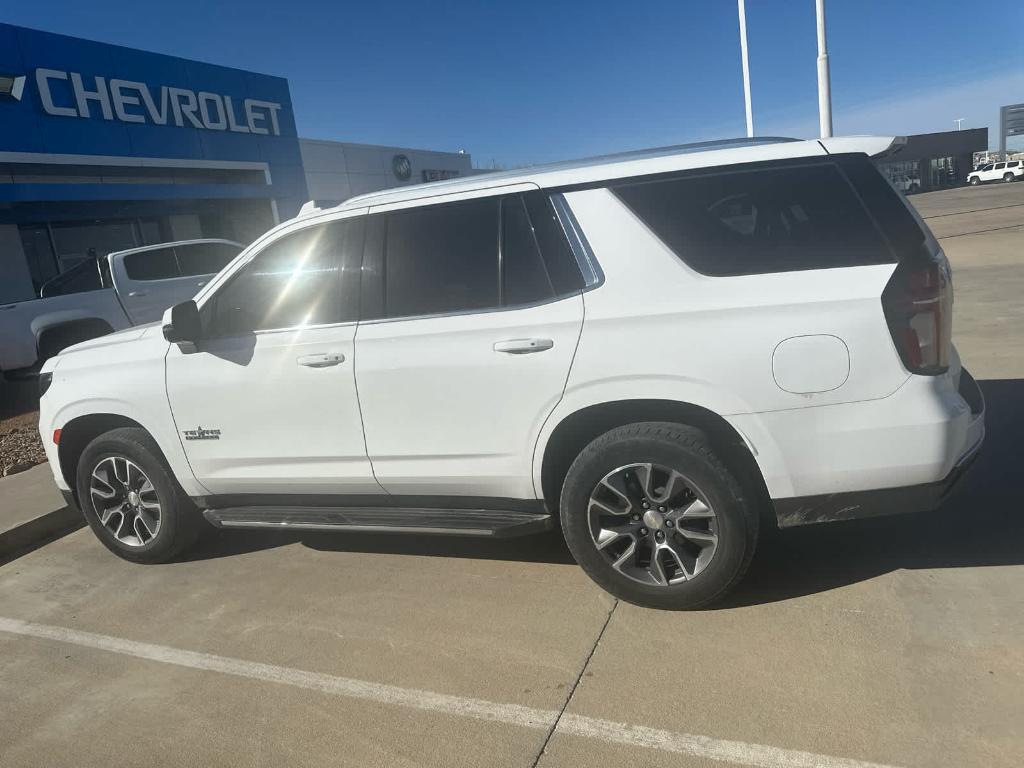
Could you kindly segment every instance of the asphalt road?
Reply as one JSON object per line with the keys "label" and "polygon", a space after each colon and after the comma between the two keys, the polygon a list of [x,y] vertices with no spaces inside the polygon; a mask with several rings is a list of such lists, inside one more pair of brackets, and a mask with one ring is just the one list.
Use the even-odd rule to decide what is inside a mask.
{"label": "asphalt road", "polygon": [[189,561],[145,568],[120,561],[83,529],[0,566],[0,766],[194,765],[509,766],[631,765],[672,766],[825,766],[829,768],[1019,766],[1024,752],[1024,521],[1018,435],[1024,427],[1024,315],[1024,183],[926,194],[913,198],[953,262],[956,291],[955,341],[988,398],[989,441],[972,475],[940,512],[814,527],[767,535],[744,583],[724,607],[693,613],[658,612],[618,603],[590,583],[554,536],[495,542],[356,535],[303,537],[241,533],[211,535]]}

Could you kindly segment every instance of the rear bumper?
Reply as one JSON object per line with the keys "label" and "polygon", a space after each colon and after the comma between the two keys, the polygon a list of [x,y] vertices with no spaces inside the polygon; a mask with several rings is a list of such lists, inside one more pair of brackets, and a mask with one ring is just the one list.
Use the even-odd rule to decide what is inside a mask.
{"label": "rear bumper", "polygon": [[919,511],[931,511],[938,507],[963,477],[978,455],[981,445],[980,440],[971,451],[963,456],[946,478],[935,483],[825,495],[773,500],[778,526],[782,528],[825,522],[856,519]]}
{"label": "rear bumper", "polygon": [[965,449],[958,456],[951,470],[939,481],[913,485],[777,499],[773,502],[779,527],[783,528],[816,523],[872,517],[907,512],[934,510],[942,503],[964,476],[979,454],[984,438],[984,400],[980,389],[970,373],[962,369],[957,392],[970,409],[970,418]]}

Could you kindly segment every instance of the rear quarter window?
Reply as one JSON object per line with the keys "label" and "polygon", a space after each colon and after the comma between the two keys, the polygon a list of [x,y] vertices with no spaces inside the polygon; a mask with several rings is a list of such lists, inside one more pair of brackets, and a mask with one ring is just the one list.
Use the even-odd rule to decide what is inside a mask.
{"label": "rear quarter window", "polygon": [[[614,186],[613,191],[683,262],[704,275],[729,276],[865,265],[896,262],[893,255],[843,172],[831,161],[793,166],[734,170],[651,181],[636,181]],[[875,169],[870,170],[884,183]]]}

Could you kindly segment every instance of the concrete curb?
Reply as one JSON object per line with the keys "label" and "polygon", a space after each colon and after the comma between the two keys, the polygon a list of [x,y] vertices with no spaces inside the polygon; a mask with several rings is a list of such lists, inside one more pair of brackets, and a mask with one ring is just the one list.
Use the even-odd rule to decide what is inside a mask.
{"label": "concrete curb", "polygon": [[0,560],[5,560],[11,555],[29,548],[50,538],[59,533],[68,533],[83,526],[84,522],[82,515],[77,509],[66,506],[32,519],[6,530],[0,532]]}

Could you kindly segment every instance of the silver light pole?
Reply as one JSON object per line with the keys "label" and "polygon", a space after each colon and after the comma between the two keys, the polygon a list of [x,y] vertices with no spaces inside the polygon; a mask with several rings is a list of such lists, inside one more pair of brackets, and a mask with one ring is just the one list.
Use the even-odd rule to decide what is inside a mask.
{"label": "silver light pole", "polygon": [[738,7],[741,53],[744,90],[745,108],[747,137],[754,137],[750,88],[749,65],[748,60],[747,37],[745,17],[745,0],[738,0]]}
{"label": "silver light pole", "polygon": [[832,136],[832,119],[829,65],[826,39],[825,16],[825,0],[816,0],[817,39],[818,47],[817,67],[818,81],[819,119],[821,138],[828,138]]}

